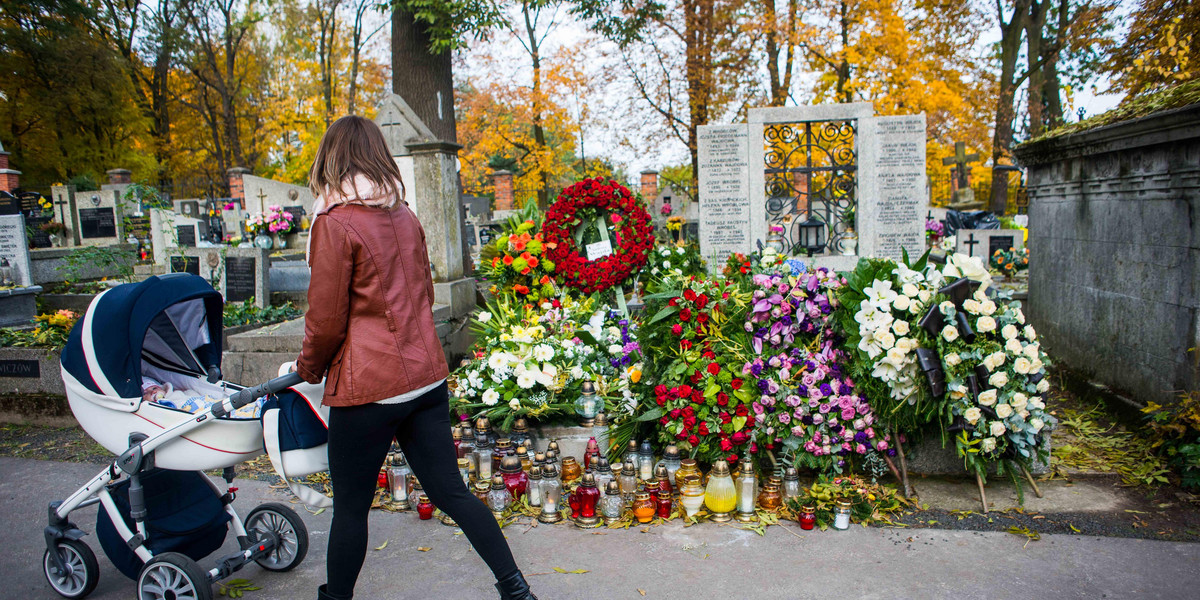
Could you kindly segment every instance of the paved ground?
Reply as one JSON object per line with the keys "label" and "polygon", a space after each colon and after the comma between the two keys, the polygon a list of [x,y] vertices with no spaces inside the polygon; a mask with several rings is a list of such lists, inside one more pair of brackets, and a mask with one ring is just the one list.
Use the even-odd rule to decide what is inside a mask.
{"label": "paved ground", "polygon": [[[802,532],[796,526],[770,527],[764,537],[730,527],[705,525],[689,528],[673,525],[623,531],[583,532],[567,525],[530,527],[516,524],[505,530],[518,559],[542,600],[608,598],[687,598],[1076,598],[1195,597],[1200,544],[1066,535],[1043,535],[1039,542],[1005,533],[932,529],[913,530],[855,527],[846,532]],[[372,516],[371,547],[388,543],[384,549],[371,552],[357,589],[359,599],[495,598],[485,568],[456,529],[416,519],[416,515],[375,512]],[[100,469],[94,465],[0,458],[0,549],[0,596],[34,600],[59,597],[48,589],[40,570],[46,502],[61,498]],[[307,560],[294,572],[276,575],[251,566],[240,574],[264,588],[246,595],[251,600],[314,598],[316,586],[323,581],[323,564],[330,513],[314,515],[303,512],[313,543]],[[101,552],[101,580],[92,599],[134,598],[133,584],[115,571]],[[243,481],[237,505],[243,515],[259,502],[288,500],[263,482]],[[94,528],[94,507],[80,512],[77,522],[90,532]],[[557,574],[556,567],[566,570],[587,569],[583,574]],[[85,539],[99,552],[92,536]]]}

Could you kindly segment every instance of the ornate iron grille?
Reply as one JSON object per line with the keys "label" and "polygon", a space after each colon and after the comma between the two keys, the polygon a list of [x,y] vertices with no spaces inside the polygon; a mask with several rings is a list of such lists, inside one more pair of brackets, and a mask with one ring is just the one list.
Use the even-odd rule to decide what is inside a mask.
{"label": "ornate iron grille", "polygon": [[764,130],[766,211],[769,226],[783,226],[785,253],[792,255],[799,253],[799,224],[810,217],[827,224],[825,252],[837,253],[848,228],[855,225],[845,219],[856,209],[857,157],[855,146],[856,124],[854,120],[835,120],[766,124]]}

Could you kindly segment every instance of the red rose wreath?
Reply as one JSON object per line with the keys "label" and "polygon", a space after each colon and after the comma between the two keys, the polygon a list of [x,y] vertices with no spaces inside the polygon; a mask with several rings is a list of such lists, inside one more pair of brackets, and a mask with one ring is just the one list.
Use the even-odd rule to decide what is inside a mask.
{"label": "red rose wreath", "polygon": [[[543,226],[548,258],[554,262],[559,282],[588,294],[607,290],[628,280],[645,265],[654,241],[649,214],[636,200],[628,188],[616,182],[597,178],[582,180],[564,189],[547,212]],[[613,254],[590,262],[577,246],[573,235],[576,227],[597,217],[605,219],[612,224],[614,231]]]}

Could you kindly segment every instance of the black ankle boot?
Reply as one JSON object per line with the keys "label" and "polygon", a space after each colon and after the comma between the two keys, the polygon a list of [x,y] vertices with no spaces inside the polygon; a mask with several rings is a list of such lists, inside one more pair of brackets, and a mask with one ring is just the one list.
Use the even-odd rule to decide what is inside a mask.
{"label": "black ankle boot", "polygon": [[352,596],[336,596],[327,592],[327,585],[323,584],[318,589],[318,600],[352,600]]}
{"label": "black ankle boot", "polygon": [[519,570],[499,581],[494,585],[501,595],[501,600],[537,600],[537,597],[531,592],[528,584]]}

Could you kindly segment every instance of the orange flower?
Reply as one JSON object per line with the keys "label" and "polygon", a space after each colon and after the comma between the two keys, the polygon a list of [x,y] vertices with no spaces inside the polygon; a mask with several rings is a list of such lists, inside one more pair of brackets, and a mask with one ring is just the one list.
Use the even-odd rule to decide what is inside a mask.
{"label": "orange flower", "polygon": [[520,274],[524,275],[528,275],[531,271],[532,270],[528,267],[527,267],[520,271]]}
{"label": "orange flower", "polygon": [[548,275],[543,275],[543,277],[538,282],[542,285],[547,285],[550,281],[550,279]]}
{"label": "orange flower", "polygon": [[493,268],[497,267],[500,260],[500,258],[498,257],[493,257],[492,261],[491,262]]}
{"label": "orange flower", "polygon": [[528,287],[523,285],[518,284],[513,286],[513,290],[518,293],[523,295],[527,295],[530,291]]}
{"label": "orange flower", "polygon": [[511,242],[514,250],[519,252],[524,251],[526,247],[526,242],[524,241],[516,240]]}
{"label": "orange flower", "polygon": [[503,260],[504,264],[510,267],[513,261],[513,257],[509,255],[504,255]]}

